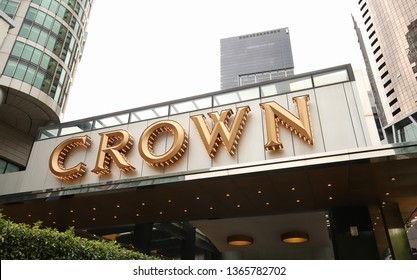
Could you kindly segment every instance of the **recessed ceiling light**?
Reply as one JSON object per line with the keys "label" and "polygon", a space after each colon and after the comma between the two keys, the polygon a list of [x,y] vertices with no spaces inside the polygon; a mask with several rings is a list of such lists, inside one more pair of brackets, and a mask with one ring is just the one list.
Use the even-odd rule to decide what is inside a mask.
{"label": "recessed ceiling light", "polygon": [[298,199],[297,198],[296,202],[299,203],[302,201]]}
{"label": "recessed ceiling light", "polygon": [[327,186],[330,187],[333,185],[330,183],[328,183]]}
{"label": "recessed ceiling light", "polygon": [[120,205],[115,206],[118,208],[120,208]]}
{"label": "recessed ceiling light", "polygon": [[72,223],[75,223],[75,220],[72,220]]}
{"label": "recessed ceiling light", "polygon": [[396,181],[396,178],[395,177],[391,177],[390,180],[392,181]]}
{"label": "recessed ceiling light", "polygon": [[117,219],[117,216],[116,215],[112,218]]}
{"label": "recessed ceiling light", "polygon": [[253,238],[249,236],[241,235],[232,235],[227,237],[227,242],[229,245],[238,246],[245,246],[253,244]]}
{"label": "recessed ceiling light", "polygon": [[164,213],[161,211],[158,213],[161,215]]}
{"label": "recessed ceiling light", "polygon": [[309,235],[305,233],[301,232],[286,232],[288,233],[283,233],[281,236],[281,241],[285,243],[289,243],[293,244],[302,243],[309,241]]}
{"label": "recessed ceiling light", "polygon": [[170,199],[168,199],[168,203],[171,203],[173,201]]}
{"label": "recessed ceiling light", "polygon": [[391,194],[388,192],[386,192],[385,195],[387,195],[387,196]]}
{"label": "recessed ceiling light", "polygon": [[189,211],[186,209],[184,209],[184,213],[187,213]]}
{"label": "recessed ceiling light", "polygon": [[332,200],[334,198],[331,196],[330,195],[329,200]]}
{"label": "recessed ceiling light", "polygon": [[239,204],[237,204],[236,207],[239,208],[242,206]]}
{"label": "recessed ceiling light", "polygon": [[211,207],[208,209],[212,210],[215,208]]}
{"label": "recessed ceiling light", "polygon": [[196,200],[199,200],[201,198],[198,196],[197,195]]}
{"label": "recessed ceiling light", "polygon": [[264,203],[267,205],[270,205],[270,203],[268,202]]}
{"label": "recessed ceiling light", "polygon": [[49,212],[48,215],[52,215],[52,212]]}
{"label": "recessed ceiling light", "polygon": [[260,194],[263,192],[260,190],[258,190],[257,193]]}
{"label": "recessed ceiling light", "polygon": [[139,213],[136,213],[137,218],[139,215]]}
{"label": "recessed ceiling light", "polygon": [[226,197],[230,197],[230,194],[228,193],[227,192]]}
{"label": "recessed ceiling light", "polygon": [[31,214],[28,214],[28,217],[31,217]]}
{"label": "recessed ceiling light", "polygon": [[71,210],[69,211],[72,213],[75,211]]}
{"label": "recessed ceiling light", "polygon": [[144,206],[146,205],[145,202],[142,202],[141,205]]}
{"label": "recessed ceiling light", "polygon": [[93,217],[92,220],[95,221],[97,219]]}
{"label": "recessed ceiling light", "polygon": [[297,188],[293,187],[292,186],[291,191],[295,191],[296,189]]}
{"label": "recessed ceiling light", "polygon": [[94,211],[96,211],[96,208],[94,207],[91,209]]}

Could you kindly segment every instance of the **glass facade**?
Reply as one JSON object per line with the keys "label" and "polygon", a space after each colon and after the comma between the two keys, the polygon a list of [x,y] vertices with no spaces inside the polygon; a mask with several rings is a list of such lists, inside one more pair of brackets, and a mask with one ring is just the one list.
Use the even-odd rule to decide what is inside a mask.
{"label": "glass facade", "polygon": [[[366,32],[365,38],[367,38],[368,44],[368,50],[372,64],[372,70],[378,87],[379,95],[376,99],[380,99],[383,107],[380,113],[384,112],[384,116],[381,117],[382,123],[386,131],[391,129],[398,130],[400,127],[405,129],[404,132],[395,132],[397,141],[401,141],[410,137],[404,137],[409,134],[405,132],[409,130],[409,124],[402,125],[411,121],[410,116],[417,111],[417,61],[416,57],[417,35],[417,2],[405,0],[394,1],[384,0],[359,0],[358,3]],[[416,126],[416,124],[411,122],[410,126]],[[392,135],[392,131],[387,133]]]}
{"label": "glass facade", "polygon": [[294,74],[293,70],[294,66],[290,41],[289,32],[287,28],[278,29],[222,39],[221,40],[221,88],[224,89],[290,76]]}
{"label": "glass facade", "polygon": [[15,1],[4,0],[0,2],[0,10],[5,12],[10,18],[14,18],[15,15],[19,6],[19,2]]}
{"label": "glass facade", "polygon": [[410,117],[411,118],[406,118],[402,120],[394,125],[394,130],[396,134],[396,142],[398,142],[417,141],[417,125],[416,127],[417,119],[417,114],[413,114],[415,115]]}
{"label": "glass facade", "polygon": [[[83,44],[83,38],[86,24],[91,5],[91,0],[85,0],[81,1],[71,0],[60,1],[52,0],[33,0],[28,8],[14,45],[3,71],[4,75],[24,82],[38,89],[52,97],[58,105],[62,108],[66,99],[72,77],[74,76],[76,62],[80,56]],[[6,11],[15,12],[17,8],[13,1],[3,1],[1,7]]]}
{"label": "glass facade", "polygon": [[21,167],[13,163],[7,161],[3,159],[0,159],[0,174],[3,174],[8,173],[21,171],[22,169]]}

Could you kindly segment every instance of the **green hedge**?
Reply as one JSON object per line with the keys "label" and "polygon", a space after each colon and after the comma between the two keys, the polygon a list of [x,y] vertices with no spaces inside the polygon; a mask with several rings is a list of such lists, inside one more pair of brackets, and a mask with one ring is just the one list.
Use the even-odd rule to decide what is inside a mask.
{"label": "green hedge", "polygon": [[135,260],[156,259],[156,258],[126,249],[116,243],[102,240],[89,240],[85,238],[78,237],[74,235],[74,230],[70,229],[64,232],[59,232],[58,230],[49,228],[40,228],[41,222],[32,226],[25,224],[17,224],[5,219],[0,212],[0,259],[5,260],[80,260],[127,260],[125,259]]}

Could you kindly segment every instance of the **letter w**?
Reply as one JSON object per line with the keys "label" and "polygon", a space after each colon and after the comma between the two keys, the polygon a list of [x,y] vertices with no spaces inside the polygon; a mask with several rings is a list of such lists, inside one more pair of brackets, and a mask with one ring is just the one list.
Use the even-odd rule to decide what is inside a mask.
{"label": "letter w", "polygon": [[233,112],[231,109],[221,111],[221,113],[216,112],[208,113],[213,123],[213,127],[211,131],[205,117],[203,114],[200,115],[190,116],[195,125],[206,149],[210,157],[214,158],[216,152],[221,141],[230,155],[234,155],[236,149],[248,115],[250,111],[250,106],[245,106],[243,107],[237,108],[237,112],[231,128],[229,123]]}

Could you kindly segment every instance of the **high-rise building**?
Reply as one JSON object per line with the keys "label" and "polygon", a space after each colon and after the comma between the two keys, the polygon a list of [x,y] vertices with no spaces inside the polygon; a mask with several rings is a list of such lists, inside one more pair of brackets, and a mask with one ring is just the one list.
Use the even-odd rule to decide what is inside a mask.
{"label": "high-rise building", "polygon": [[255,83],[288,76],[294,74],[294,66],[289,32],[288,28],[277,29],[221,39],[221,88],[223,89]]}
{"label": "high-rise building", "polygon": [[[369,83],[370,91],[368,91],[368,98],[370,102],[371,107],[375,122],[378,130],[378,134],[381,141],[385,140],[384,134],[382,128],[380,117],[384,117],[384,112],[378,112],[378,108],[383,110],[383,106],[381,106],[381,101],[378,92],[378,88],[376,85],[374,76],[371,70],[370,59],[368,53],[366,52],[366,48],[363,36],[361,31],[356,21],[352,15],[352,17],[355,31],[357,35],[359,44],[361,49],[365,65]],[[378,104],[379,106],[375,105]]]}
{"label": "high-rise building", "polygon": [[0,169],[0,174],[13,171],[19,170],[25,167],[34,140],[40,126],[59,123],[61,114],[65,106],[65,102],[85,43],[87,21],[93,0],[1,0],[0,5]]}
{"label": "high-rise building", "polygon": [[405,0],[392,1],[388,0],[360,0],[358,3],[366,34],[367,51],[369,55],[370,67],[374,77],[377,90],[374,91],[376,103],[384,130],[388,142],[401,142],[417,140],[417,40],[417,2]]}

